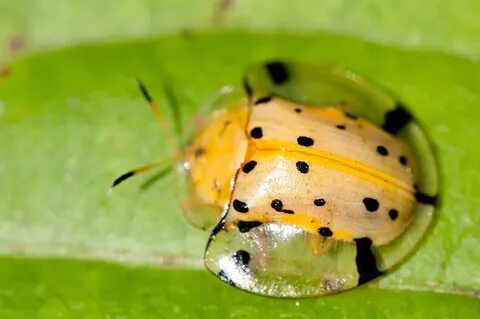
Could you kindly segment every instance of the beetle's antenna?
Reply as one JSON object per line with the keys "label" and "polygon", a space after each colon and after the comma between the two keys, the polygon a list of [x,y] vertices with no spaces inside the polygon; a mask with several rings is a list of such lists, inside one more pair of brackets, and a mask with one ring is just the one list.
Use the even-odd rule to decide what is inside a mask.
{"label": "beetle's antenna", "polygon": [[152,98],[150,94],[141,80],[137,78],[136,81],[139,88],[143,96],[148,103],[150,108],[157,120],[159,122],[163,132],[167,139],[170,145],[172,150],[176,150],[177,148],[176,143],[171,130],[169,128],[157,104]]}
{"label": "beetle's antenna", "polygon": [[[134,176],[147,172],[151,171],[153,169],[166,164],[170,164],[176,160],[180,154],[177,150],[177,145],[175,142],[174,136],[171,131],[164,118],[158,106],[153,99],[150,94],[141,80],[137,78],[136,81],[139,88],[143,96],[148,103],[150,108],[157,120],[160,124],[162,130],[175,154],[172,158],[165,159],[161,161],[136,168],[125,173],[120,176],[112,182],[111,189],[117,186],[124,181]],[[173,114],[176,116],[179,114]],[[172,101],[170,96],[169,99]]]}
{"label": "beetle's antenna", "polygon": [[159,167],[164,165],[168,165],[172,163],[175,159],[176,158],[171,158],[163,160],[162,160],[158,162],[149,164],[144,166],[133,169],[123,174],[114,180],[113,184],[112,182],[111,188],[113,188],[117,186],[121,183],[130,178],[137,175],[151,171],[151,170]]}

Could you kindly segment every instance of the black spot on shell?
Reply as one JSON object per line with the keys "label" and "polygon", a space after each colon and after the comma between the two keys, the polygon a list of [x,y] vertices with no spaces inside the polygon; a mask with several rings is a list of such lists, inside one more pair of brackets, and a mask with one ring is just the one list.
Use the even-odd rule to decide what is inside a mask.
{"label": "black spot on shell", "polygon": [[313,145],[314,143],[313,139],[309,137],[304,136],[300,136],[297,138],[297,142],[299,145],[308,147]]}
{"label": "black spot on shell", "polygon": [[247,251],[243,250],[239,250],[233,254],[232,257],[234,259],[235,263],[236,264],[244,269],[247,268],[250,261],[250,255]]}
{"label": "black spot on shell", "polygon": [[358,117],[350,113],[346,112],[345,115],[346,117],[352,119],[352,120],[356,120]]}
{"label": "black spot on shell", "polygon": [[246,78],[244,78],[243,81],[243,86],[248,97],[251,97],[253,93],[253,92]]}
{"label": "black spot on shell", "polygon": [[357,271],[359,275],[358,284],[359,285],[363,284],[377,277],[383,273],[377,268],[376,261],[376,257],[372,250],[372,240],[367,237],[354,239],[356,244],[357,251],[355,260],[357,267]]}
{"label": "black spot on shell", "polygon": [[221,270],[217,275],[217,277],[221,280],[234,287],[236,287],[236,286],[233,280],[229,278],[223,270]]}
{"label": "black spot on shell", "polygon": [[301,113],[303,111],[299,108],[295,108],[295,112],[297,113]]}
{"label": "black spot on shell", "polygon": [[333,233],[330,228],[326,227],[321,227],[318,229],[318,233],[322,236],[326,237],[330,237],[334,234]]}
{"label": "black spot on shell", "polygon": [[367,197],[363,199],[363,202],[367,211],[372,212],[374,212],[378,210],[379,206],[379,202],[375,199]]}
{"label": "black spot on shell", "polygon": [[398,211],[395,209],[391,209],[388,213],[389,216],[392,221],[395,220],[398,216]]}
{"label": "black spot on shell", "polygon": [[387,156],[388,155],[388,151],[384,146],[380,145],[376,147],[378,148],[376,149],[379,154],[383,156]]}
{"label": "black spot on shell", "polygon": [[317,206],[324,206],[326,202],[324,202],[326,201],[322,198],[318,199],[315,199],[314,201],[314,205]]}
{"label": "black spot on shell", "polygon": [[194,156],[198,158],[199,157],[204,155],[205,153],[205,149],[203,148],[199,148],[195,150],[194,155]]}
{"label": "black spot on shell", "polygon": [[281,212],[283,208],[283,204],[281,200],[277,199],[273,199],[271,203],[271,207],[278,212]]}
{"label": "black spot on shell", "polygon": [[297,161],[296,164],[297,170],[302,173],[304,174],[308,173],[309,169],[309,165],[306,162],[302,161]]}
{"label": "black spot on shell", "polygon": [[237,226],[240,232],[243,233],[249,232],[252,228],[262,225],[262,222],[258,221],[238,221]]}
{"label": "black spot on shell", "polygon": [[272,97],[268,96],[267,97],[263,97],[258,99],[255,103],[255,105],[267,103],[271,101]]}
{"label": "black spot on shell", "polygon": [[233,208],[237,211],[243,213],[247,213],[249,209],[248,210],[248,205],[244,202],[240,201],[236,199],[234,200],[233,201]]}
{"label": "black spot on shell", "polygon": [[256,167],[257,163],[255,160],[251,160],[253,161],[250,161],[243,165],[242,170],[244,173],[248,173],[250,172]]}
{"label": "black spot on shell", "polygon": [[215,227],[212,231],[212,232],[207,242],[207,247],[209,246],[211,242],[215,239],[216,235],[221,231],[226,229],[225,228],[226,221],[224,216],[220,221]]}
{"label": "black spot on shell", "polygon": [[399,159],[400,164],[404,166],[406,166],[408,161],[406,157],[404,156],[400,156]]}
{"label": "black spot on shell", "polygon": [[346,126],[344,125],[336,125],[336,129],[337,128],[341,130],[345,130],[346,128]]}
{"label": "black spot on shell", "polygon": [[[250,260],[250,255],[247,251],[243,250],[238,250],[238,251],[234,253],[231,257],[237,268],[235,271],[247,271]],[[225,271],[226,270],[220,270],[220,272],[216,274],[218,278],[232,286],[236,287],[236,285],[234,281],[229,277]],[[229,268],[229,272],[233,271]]]}
{"label": "black spot on shell", "polygon": [[252,129],[251,132],[250,131],[252,137],[256,139],[259,139],[263,137],[263,132],[261,127],[256,127]]}
{"label": "black spot on shell", "polygon": [[396,134],[400,130],[414,120],[412,116],[401,103],[398,103],[394,110],[390,111],[385,114],[385,120],[382,128],[386,131],[392,134]]}
{"label": "black spot on shell", "polygon": [[414,194],[417,201],[418,202],[423,204],[436,205],[437,201],[437,196],[431,196],[421,192],[418,191]]}
{"label": "black spot on shell", "polygon": [[286,66],[284,63],[280,62],[271,62],[266,64],[266,68],[268,73],[269,73],[271,79],[274,84],[279,85],[284,83],[288,81],[290,76]]}

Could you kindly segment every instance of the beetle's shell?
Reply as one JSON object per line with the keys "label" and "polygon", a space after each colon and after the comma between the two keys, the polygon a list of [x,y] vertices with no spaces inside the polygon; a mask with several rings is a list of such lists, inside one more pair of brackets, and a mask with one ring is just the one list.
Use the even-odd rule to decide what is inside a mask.
{"label": "beetle's shell", "polygon": [[[356,238],[369,237],[375,246],[386,244],[398,236],[410,221],[415,202],[411,167],[401,164],[398,158],[410,153],[406,145],[397,139],[364,120],[350,119],[342,112],[333,108],[322,109],[301,105],[278,98],[273,98],[268,102],[252,106],[247,132],[250,132],[248,150],[244,163],[256,163],[255,167],[247,172],[239,171],[232,197],[231,208],[226,219],[227,224],[240,221],[277,222],[295,225],[310,233],[319,235],[319,228],[332,233],[329,237],[338,240],[352,241]],[[245,203],[249,212],[235,210],[234,200]],[[309,171],[300,172],[297,163],[304,163]],[[382,146],[389,154],[383,155],[376,150]],[[254,130],[261,130],[261,136],[252,137]],[[392,211],[396,211],[395,216],[390,216]],[[368,201],[374,202],[371,208]]]}
{"label": "beetle's shell", "polygon": [[421,238],[432,219],[437,189],[435,163],[428,141],[408,111],[390,96],[367,81],[348,71],[298,64],[268,63],[248,70],[245,82],[249,101],[241,100],[215,114],[212,120],[200,130],[185,153],[193,197],[200,206],[217,207],[214,219],[199,210],[187,212],[187,218],[198,226],[206,228],[216,219],[217,223],[208,242],[205,260],[207,267],[221,279],[242,289],[269,296],[296,297],[327,294],[347,289],[371,280],[404,258]]}

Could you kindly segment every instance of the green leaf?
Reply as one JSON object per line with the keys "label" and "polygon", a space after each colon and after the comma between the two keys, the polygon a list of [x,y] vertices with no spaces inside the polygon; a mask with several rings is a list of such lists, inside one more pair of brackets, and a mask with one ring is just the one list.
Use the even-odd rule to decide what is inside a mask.
{"label": "green leaf", "polygon": [[204,271],[185,269],[158,269],[141,267],[131,268],[108,264],[89,262],[58,260],[21,260],[3,257],[0,261],[0,318],[184,318],[314,318],[318,317],[379,318],[424,318],[428,317],[441,318],[475,318],[480,310],[478,299],[454,295],[422,291],[404,291],[396,289],[372,289],[361,287],[351,291],[332,296],[299,300],[283,300],[257,296],[231,288]]}
{"label": "green leaf", "polygon": [[21,42],[21,48],[29,51],[80,43],[142,38],[182,31],[205,29],[228,28],[254,31],[311,32],[325,31],[361,37],[381,43],[408,48],[433,49],[478,59],[480,55],[480,24],[478,20],[480,2],[473,0],[458,0],[454,3],[440,0],[392,0],[388,1],[374,0],[353,1],[345,0],[310,0],[299,2],[288,0],[204,0],[200,1],[178,0],[123,0],[114,4],[92,0],[75,1],[55,0],[46,1],[30,0],[0,0],[0,43],[8,44],[0,47],[0,59],[18,54],[19,49],[13,49],[9,43]]}
{"label": "green leaf", "polygon": [[[0,264],[0,308],[5,317],[30,317],[39,309],[42,317],[98,317],[103,316],[164,317],[247,316],[274,316],[307,317],[322,314],[364,317],[405,317],[407,308],[422,318],[426,315],[473,317],[479,310],[478,296],[480,288],[479,246],[480,230],[480,175],[478,171],[479,144],[477,140],[480,96],[480,64],[468,59],[432,51],[406,50],[347,37],[322,33],[300,35],[251,33],[238,31],[219,31],[167,36],[149,40],[80,46],[26,56],[13,62],[9,72],[0,76],[0,253],[9,256],[60,257],[73,260],[39,260],[3,258]],[[239,83],[244,69],[250,64],[270,58],[282,58],[338,64],[364,74],[387,87],[404,100],[423,124],[435,144],[443,182],[441,207],[435,225],[415,254],[392,273],[367,286],[331,297],[294,301],[268,299],[239,292],[199,269],[207,234],[186,224],[175,202],[174,175],[165,176],[146,190],[142,190],[142,177],[122,185],[112,193],[108,189],[113,179],[130,168],[168,156],[170,149],[135,85],[134,79],[140,76],[169,118],[169,93],[181,104],[181,121],[185,124],[219,87],[231,83]],[[119,261],[123,266],[78,261],[74,258]],[[151,264],[152,268],[130,268],[129,264]],[[172,92],[164,92],[164,82],[168,82]]]}

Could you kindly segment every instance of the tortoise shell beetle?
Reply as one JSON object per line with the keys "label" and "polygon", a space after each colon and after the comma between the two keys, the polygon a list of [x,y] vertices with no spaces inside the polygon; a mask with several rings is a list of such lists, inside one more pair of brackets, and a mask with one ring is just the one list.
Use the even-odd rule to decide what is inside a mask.
{"label": "tortoise shell beetle", "polygon": [[[238,288],[258,294],[279,297],[304,297],[330,294],[352,288],[372,280],[403,260],[422,238],[432,220],[438,194],[438,180],[435,160],[427,137],[406,107],[390,94],[359,75],[338,67],[325,67],[301,63],[274,61],[248,68],[244,78],[244,90],[225,90],[213,105],[214,110],[208,119],[195,133],[191,142],[181,152],[182,181],[188,194],[182,202],[186,218],[195,226],[212,230],[205,253],[205,266],[220,279]],[[115,181],[114,186],[126,178],[154,167],[150,165],[128,172]],[[141,82],[140,87],[158,118],[162,118]]]}

